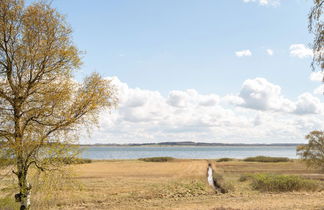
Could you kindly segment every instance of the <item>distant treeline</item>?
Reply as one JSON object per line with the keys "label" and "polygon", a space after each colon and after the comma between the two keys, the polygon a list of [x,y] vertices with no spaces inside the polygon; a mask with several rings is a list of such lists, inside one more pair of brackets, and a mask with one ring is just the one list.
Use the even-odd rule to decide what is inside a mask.
{"label": "distant treeline", "polygon": [[181,142],[168,142],[152,143],[148,143],[128,144],[80,144],[80,146],[297,146],[302,144],[293,143],[289,144],[285,143],[267,144],[236,144],[214,143],[195,142],[189,141],[185,141]]}

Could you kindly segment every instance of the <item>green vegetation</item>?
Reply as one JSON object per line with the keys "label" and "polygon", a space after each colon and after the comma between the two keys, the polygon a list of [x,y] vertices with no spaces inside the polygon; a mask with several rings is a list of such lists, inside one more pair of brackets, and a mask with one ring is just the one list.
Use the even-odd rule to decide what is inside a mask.
{"label": "green vegetation", "polygon": [[308,141],[308,144],[298,146],[297,149],[297,153],[304,162],[310,167],[318,168],[324,171],[324,132],[320,131],[313,131],[305,137]]}
{"label": "green vegetation", "polygon": [[216,162],[225,162],[232,161],[235,159],[231,158],[219,158],[221,159],[217,159]]}
{"label": "green vegetation", "polygon": [[243,161],[250,162],[286,162],[290,161],[289,158],[281,157],[273,157],[261,156],[257,156],[255,157],[249,157],[244,159]]}
{"label": "green vegetation", "polygon": [[258,190],[264,192],[281,192],[302,191],[315,191],[319,188],[319,184],[317,181],[305,179],[298,176],[292,175],[285,175],[265,174],[256,174],[249,176],[252,180],[252,185],[253,189]]}
{"label": "green vegetation", "polygon": [[169,162],[174,160],[174,158],[170,157],[152,157],[148,158],[140,158],[139,160],[146,162]]}
{"label": "green vegetation", "polygon": [[222,193],[226,193],[234,191],[234,185],[230,182],[224,179],[222,175],[218,173],[215,173],[214,169],[213,172],[213,178],[214,184],[216,188],[216,190]]}
{"label": "green vegetation", "polygon": [[240,182],[243,182],[248,180],[252,178],[251,177],[254,175],[250,174],[242,174],[239,179]]}

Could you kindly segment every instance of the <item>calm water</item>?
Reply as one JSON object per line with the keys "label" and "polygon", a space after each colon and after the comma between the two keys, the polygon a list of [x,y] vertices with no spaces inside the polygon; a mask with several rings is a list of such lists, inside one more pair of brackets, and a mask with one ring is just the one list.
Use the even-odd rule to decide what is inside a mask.
{"label": "calm water", "polygon": [[154,157],[165,156],[177,158],[200,159],[207,159],[227,157],[234,158],[244,158],[258,155],[280,157],[297,158],[296,153],[296,146],[220,146],[204,147],[176,146],[170,147],[166,146],[156,147],[132,147],[126,146],[124,147],[86,147],[84,148],[81,156],[84,158],[97,159],[136,159],[146,157]]}

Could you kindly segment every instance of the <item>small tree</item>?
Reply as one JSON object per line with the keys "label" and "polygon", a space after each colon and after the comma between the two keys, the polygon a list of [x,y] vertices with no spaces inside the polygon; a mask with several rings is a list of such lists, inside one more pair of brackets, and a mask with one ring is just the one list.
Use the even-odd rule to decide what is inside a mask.
{"label": "small tree", "polygon": [[319,168],[324,171],[324,132],[320,131],[313,131],[305,137],[308,141],[308,144],[298,146],[297,149],[297,153],[303,161],[304,160],[307,164],[307,165],[312,167]]}
{"label": "small tree", "polygon": [[75,131],[82,127],[95,123],[99,111],[103,108],[113,106],[116,102],[112,85],[97,74],[93,74],[85,79],[83,83],[74,82],[72,73],[80,66],[79,52],[71,40],[71,29],[66,23],[64,17],[44,2],[36,2],[25,8],[24,0],[1,0],[0,7],[0,147],[0,154],[5,154],[5,158],[12,160],[15,168],[13,172],[17,177],[19,192],[15,197],[20,203],[21,209],[30,209],[30,193],[31,189],[30,178],[30,169],[33,167],[42,171],[49,169],[62,158],[70,157],[72,153],[68,149],[77,135]]}

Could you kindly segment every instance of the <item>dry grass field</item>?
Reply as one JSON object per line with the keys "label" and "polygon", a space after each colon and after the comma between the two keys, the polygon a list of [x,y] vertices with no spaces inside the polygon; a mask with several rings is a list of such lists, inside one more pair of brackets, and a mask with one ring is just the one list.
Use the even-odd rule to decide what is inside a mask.
{"label": "dry grass field", "polygon": [[[324,209],[324,192],[262,193],[251,189],[249,182],[239,182],[240,174],[260,172],[267,172],[283,174],[295,174],[323,181],[324,175],[314,170],[307,170],[304,165],[297,161],[282,163],[253,163],[240,161],[220,162],[205,160],[176,160],[172,162],[153,163],[134,160],[125,160],[121,161],[101,161],[85,164],[72,166],[76,176],[67,178],[62,186],[50,191],[52,196],[46,196],[42,189],[35,192],[33,201],[34,209],[67,209],[71,210],[84,209],[98,210],[107,209],[224,209]],[[213,164],[215,171],[223,175],[226,181],[235,186],[232,191],[226,194],[216,194],[212,188],[208,185],[206,176],[207,168],[209,161]],[[4,180],[1,181],[1,192],[5,192]],[[8,206],[0,209],[13,209]],[[4,194],[0,195],[3,199]]]}

